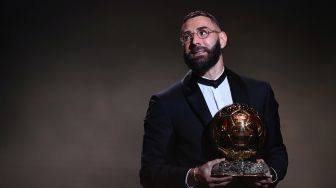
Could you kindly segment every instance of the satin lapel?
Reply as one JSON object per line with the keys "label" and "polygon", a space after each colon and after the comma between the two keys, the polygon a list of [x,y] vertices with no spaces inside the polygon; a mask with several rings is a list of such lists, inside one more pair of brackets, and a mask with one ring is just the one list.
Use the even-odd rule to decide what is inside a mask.
{"label": "satin lapel", "polygon": [[227,71],[228,80],[232,97],[233,102],[236,103],[249,104],[249,100],[246,86],[241,77],[226,67],[225,67]]}
{"label": "satin lapel", "polygon": [[184,95],[185,95],[188,102],[192,109],[200,119],[205,127],[208,125],[212,119],[212,117],[205,100],[200,90],[194,77],[190,71],[185,77],[182,82]]}

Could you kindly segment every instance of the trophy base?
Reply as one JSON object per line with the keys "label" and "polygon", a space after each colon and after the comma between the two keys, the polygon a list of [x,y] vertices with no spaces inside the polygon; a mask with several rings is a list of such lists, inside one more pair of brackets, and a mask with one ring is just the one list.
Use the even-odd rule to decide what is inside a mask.
{"label": "trophy base", "polygon": [[269,176],[269,168],[265,162],[256,162],[239,160],[237,161],[223,161],[213,166],[211,173],[212,176],[216,177],[227,176],[225,175],[236,177],[265,177]]}

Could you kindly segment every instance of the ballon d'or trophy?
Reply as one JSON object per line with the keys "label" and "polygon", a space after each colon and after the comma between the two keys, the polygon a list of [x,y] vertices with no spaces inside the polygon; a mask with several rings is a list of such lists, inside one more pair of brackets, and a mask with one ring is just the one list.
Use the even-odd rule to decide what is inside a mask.
{"label": "ballon d'or trophy", "polygon": [[211,172],[212,176],[216,176],[218,177],[226,175],[237,177],[262,177],[269,176],[269,168],[263,160],[256,161],[251,159],[256,155],[263,145],[266,133],[258,114],[256,110],[244,104],[233,103],[235,104],[226,106],[217,112],[213,120],[210,125],[210,138],[213,147],[220,156],[217,157],[225,157],[226,160],[214,165]]}

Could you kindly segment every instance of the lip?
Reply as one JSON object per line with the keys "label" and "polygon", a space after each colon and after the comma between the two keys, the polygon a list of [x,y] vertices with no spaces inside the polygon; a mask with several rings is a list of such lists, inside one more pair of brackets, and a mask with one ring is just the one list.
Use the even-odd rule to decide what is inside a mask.
{"label": "lip", "polygon": [[198,56],[205,55],[207,52],[203,50],[200,50],[193,53],[194,56]]}

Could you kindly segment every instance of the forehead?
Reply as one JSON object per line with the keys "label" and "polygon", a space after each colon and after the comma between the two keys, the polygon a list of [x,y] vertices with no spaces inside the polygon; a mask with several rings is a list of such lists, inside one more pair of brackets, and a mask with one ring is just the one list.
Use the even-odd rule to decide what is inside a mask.
{"label": "forehead", "polygon": [[210,18],[203,16],[198,16],[187,20],[182,26],[181,28],[181,32],[190,31],[196,30],[197,28],[202,27],[207,27],[211,29],[218,29],[218,27]]}

